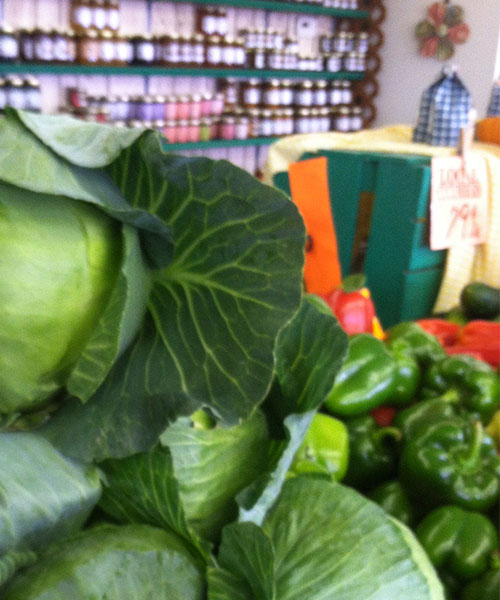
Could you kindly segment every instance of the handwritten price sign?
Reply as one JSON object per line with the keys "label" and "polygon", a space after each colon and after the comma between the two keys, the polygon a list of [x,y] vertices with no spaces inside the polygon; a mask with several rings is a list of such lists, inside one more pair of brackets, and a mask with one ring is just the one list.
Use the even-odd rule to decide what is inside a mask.
{"label": "handwritten price sign", "polygon": [[479,244],[485,242],[487,227],[488,190],[488,180],[486,164],[482,157],[468,153],[465,162],[460,156],[432,158],[431,195],[430,214],[431,218],[430,231],[430,245],[432,250],[438,250],[464,244]]}

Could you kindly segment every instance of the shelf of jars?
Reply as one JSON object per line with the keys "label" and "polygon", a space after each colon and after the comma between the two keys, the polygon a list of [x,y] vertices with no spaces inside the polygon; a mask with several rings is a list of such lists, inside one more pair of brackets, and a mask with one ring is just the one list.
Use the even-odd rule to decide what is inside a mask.
{"label": "shelf of jars", "polygon": [[362,80],[365,73],[352,71],[323,72],[319,71],[295,70],[253,69],[241,68],[170,67],[129,65],[125,66],[101,65],[84,65],[73,63],[66,64],[48,63],[6,63],[0,63],[0,74],[47,74],[62,75],[66,74],[79,75],[106,75],[131,76],[135,75],[146,76],[179,76],[212,77],[216,78],[225,77],[232,77],[247,78],[251,77],[285,79],[297,79]]}
{"label": "shelf of jars", "polygon": [[323,15],[342,18],[360,19],[364,19],[368,18],[370,14],[369,10],[362,9],[362,5],[367,3],[362,0],[325,0],[301,2],[293,1],[251,0],[162,0],[177,3],[189,3],[201,5],[212,5],[229,6],[235,8],[254,8],[269,11],[298,13],[316,15]]}
{"label": "shelf of jars", "polygon": [[202,140],[196,142],[170,143],[166,141],[164,142],[163,146],[165,150],[170,152],[185,151],[209,149],[224,148],[253,147],[260,146],[267,146],[282,138],[282,136],[273,136],[271,137],[252,138],[240,139],[232,139],[226,140],[222,139]]}

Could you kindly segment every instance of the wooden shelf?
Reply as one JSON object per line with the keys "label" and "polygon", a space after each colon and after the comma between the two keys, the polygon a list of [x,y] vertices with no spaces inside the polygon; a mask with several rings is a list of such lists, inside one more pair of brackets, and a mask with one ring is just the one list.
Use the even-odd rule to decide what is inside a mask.
{"label": "wooden shelf", "polygon": [[362,10],[342,9],[297,2],[284,2],[269,0],[171,0],[163,0],[168,2],[183,3],[189,2],[195,4],[218,5],[230,6],[236,8],[251,8],[269,11],[290,12],[308,14],[326,15],[336,17],[341,17],[357,19],[364,19],[368,18],[370,14],[370,10]]}
{"label": "wooden shelf", "polygon": [[61,75],[65,74],[82,75],[157,76],[227,77],[246,78],[252,77],[263,78],[296,79],[341,79],[358,80],[363,79],[365,73],[343,71],[334,73],[319,71],[275,70],[208,68],[196,68],[184,67],[140,66],[133,65],[125,66],[99,66],[72,64],[64,65],[60,64],[16,63],[0,63],[0,73],[39,74],[48,74]]}
{"label": "wooden shelf", "polygon": [[248,147],[263,146],[270,145],[282,137],[263,137],[261,138],[255,138],[240,140],[225,140],[217,139],[208,141],[177,143],[173,143],[171,144],[166,142],[162,145],[166,151],[182,151],[202,149],[223,148]]}

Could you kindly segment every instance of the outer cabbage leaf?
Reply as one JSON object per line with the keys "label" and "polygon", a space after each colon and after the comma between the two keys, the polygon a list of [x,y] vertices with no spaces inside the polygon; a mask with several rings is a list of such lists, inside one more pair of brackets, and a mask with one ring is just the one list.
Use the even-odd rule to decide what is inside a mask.
{"label": "outer cabbage leaf", "polygon": [[227,428],[218,426],[212,429],[199,429],[189,426],[188,419],[181,419],[166,429],[160,438],[161,443],[168,447],[172,456],[174,471],[179,484],[180,498],[189,524],[200,536],[213,541],[218,541],[222,527],[236,518],[238,511],[234,498],[238,492],[260,476],[266,467],[268,454],[269,440],[265,418],[258,410],[253,416],[236,426]]}
{"label": "outer cabbage leaf", "polygon": [[[304,228],[298,210],[283,194],[259,183],[252,177],[229,163],[167,156],[156,153],[148,164],[161,173],[167,185],[153,208],[167,225],[175,243],[174,258],[168,268],[153,271],[148,310],[137,339],[123,360],[117,362],[101,388],[85,407],[73,402],[66,403],[47,425],[45,432],[49,439],[69,455],[88,459],[118,457],[150,449],[169,421],[183,414],[188,415],[201,406],[207,406],[218,419],[227,425],[232,425],[249,416],[262,401],[269,388],[274,369],[273,347],[278,332],[294,313],[301,298]],[[124,158],[137,152],[147,157],[154,147],[145,141],[129,151],[112,168],[114,179],[119,180],[119,163],[130,188],[133,175],[125,171],[135,160]]]}
{"label": "outer cabbage leaf", "polygon": [[[429,560],[410,531],[402,528],[386,515],[382,509],[353,490],[340,484],[318,479],[299,477],[286,482],[277,501],[267,515],[261,527],[253,535],[253,543],[247,538],[252,537],[249,523],[233,524],[224,531],[219,556],[220,573],[215,569],[208,570],[209,600],[229,600],[234,597],[245,597],[245,592],[257,600],[324,600],[331,598],[338,600],[404,598],[408,600],[444,600],[443,589]],[[242,586],[246,579],[246,591]],[[250,565],[242,568],[238,565]]]}
{"label": "outer cabbage leaf", "polygon": [[171,455],[167,448],[158,446],[146,453],[139,453],[123,459],[110,459],[100,464],[100,468],[105,474],[103,490],[99,505],[104,512],[120,523],[143,523],[172,530],[193,545],[208,562],[212,545],[202,541],[187,523],[179,492],[179,486],[174,473]]}
{"label": "outer cabbage leaf", "polygon": [[44,439],[34,433],[0,433],[0,585],[16,568],[32,558],[29,550],[36,552],[53,540],[60,539],[80,528],[99,499],[101,490],[98,471],[95,467],[83,465],[67,459],[58,452]]}
{"label": "outer cabbage leaf", "polygon": [[275,379],[264,405],[273,439],[270,450],[266,472],[239,495],[237,499],[240,509],[240,520],[260,524],[266,512],[277,498],[295,454],[305,435],[316,410],[320,407],[332,387],[337,373],[347,352],[348,339],[327,305],[316,296],[306,295],[299,310],[278,335],[275,348],[276,364]]}
{"label": "outer cabbage leaf", "polygon": [[87,600],[91,598],[113,600],[203,600],[205,596],[205,582],[204,565],[192,555],[188,546],[174,534],[144,525],[115,526],[102,525],[87,530],[48,549],[36,564],[17,576],[4,592],[3,600]]}

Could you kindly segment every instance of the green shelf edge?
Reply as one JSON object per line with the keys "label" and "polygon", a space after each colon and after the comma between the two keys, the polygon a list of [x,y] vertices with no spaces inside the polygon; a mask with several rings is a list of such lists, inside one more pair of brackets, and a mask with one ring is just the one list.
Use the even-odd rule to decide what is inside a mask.
{"label": "green shelf edge", "polygon": [[319,6],[288,2],[281,2],[269,0],[170,0],[162,0],[178,3],[184,3],[188,2],[196,4],[209,5],[221,5],[230,6],[236,8],[252,8],[270,11],[287,12],[309,14],[326,15],[336,17],[342,17],[358,19],[367,19],[370,15],[370,11],[359,9],[342,9],[330,7]]}
{"label": "green shelf edge", "polygon": [[246,78],[250,77],[288,79],[329,79],[359,80],[364,78],[364,73],[343,71],[335,73],[330,73],[321,71],[273,70],[233,69],[192,68],[186,67],[172,68],[155,66],[147,67],[133,65],[120,67],[116,66],[99,66],[70,64],[66,65],[54,64],[19,63],[0,63],[0,73],[21,73],[62,75],[67,74],[80,75],[155,76],[182,76],[205,77],[237,77]]}
{"label": "green shelf edge", "polygon": [[163,142],[163,148],[167,151],[196,150],[201,149],[228,148],[258,146],[263,146],[270,145],[282,137],[264,137],[262,138],[253,138],[241,140],[223,140],[219,139],[207,141],[179,143],[173,143]]}

